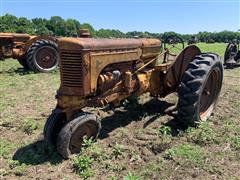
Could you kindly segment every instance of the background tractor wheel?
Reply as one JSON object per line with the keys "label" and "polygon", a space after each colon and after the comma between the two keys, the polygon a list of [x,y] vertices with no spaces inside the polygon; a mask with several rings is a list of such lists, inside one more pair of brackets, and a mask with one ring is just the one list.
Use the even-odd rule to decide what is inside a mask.
{"label": "background tractor wheel", "polygon": [[60,131],[66,122],[66,117],[65,113],[64,113],[60,110],[62,109],[56,108],[48,118],[45,124],[44,129],[44,137],[46,141],[50,144],[54,146],[56,146],[57,140],[58,135]]}
{"label": "background tractor wheel", "polygon": [[29,69],[29,67],[27,63],[27,60],[25,59],[18,59],[18,62],[22,65],[24,69]]}
{"label": "background tractor wheel", "polygon": [[217,101],[221,89],[223,77],[223,67],[219,56],[215,54],[209,53],[197,55],[193,61],[189,63],[188,67],[183,76],[181,84],[179,90],[178,113],[178,118],[185,127],[190,125],[191,126],[197,126],[201,121],[205,121],[212,113]]}
{"label": "background tractor wheel", "polygon": [[238,50],[237,49],[237,45],[232,43],[229,43],[225,51],[224,56],[224,63],[226,63],[229,59],[234,58],[237,54]]}
{"label": "background tractor wheel", "polygon": [[60,132],[58,136],[57,144],[57,148],[59,152],[63,157],[67,159],[71,154],[79,153],[81,149],[83,142],[84,138],[86,137],[87,139],[91,138],[95,139],[98,137],[101,127],[101,125],[96,116],[92,114],[88,113],[79,113],[78,117],[77,117],[65,125]]}
{"label": "background tractor wheel", "polygon": [[35,72],[42,72],[47,73],[53,71],[58,65],[59,61],[59,57],[57,49],[58,49],[57,45],[55,42],[48,40],[39,40],[34,43],[31,46],[28,50],[27,55],[27,63],[30,69],[34,71]]}

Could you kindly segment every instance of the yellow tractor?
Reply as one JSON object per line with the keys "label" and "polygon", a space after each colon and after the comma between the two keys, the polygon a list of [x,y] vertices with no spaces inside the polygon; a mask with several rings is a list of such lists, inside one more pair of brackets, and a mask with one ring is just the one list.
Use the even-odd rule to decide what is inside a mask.
{"label": "yellow tractor", "polygon": [[0,33],[0,60],[2,60],[8,58],[12,58],[17,59],[22,66],[26,69],[29,69],[35,72],[43,72],[45,73],[53,71],[57,67],[59,62],[58,49],[56,41],[58,41],[54,38],[49,36],[31,36],[27,34],[7,33]]}
{"label": "yellow tractor", "polygon": [[196,126],[210,117],[217,103],[217,100],[221,90],[223,75],[223,66],[218,55],[213,53],[202,53],[198,47],[194,45],[185,47],[182,40],[171,38],[167,38],[169,42],[162,45],[161,41],[157,39],[105,39],[83,38],[59,38],[58,44],[60,55],[60,69],[61,83],[56,95],[57,105],[47,120],[44,129],[44,135],[46,140],[51,144],[55,146],[63,157],[67,158],[72,154],[80,152],[84,138],[97,138],[100,132],[101,126],[99,118],[95,115],[81,110],[87,106],[104,106],[110,103],[117,105],[123,100],[132,96],[139,96],[145,93],[149,93],[154,97],[163,97],[174,92],[178,93],[179,98],[177,106],[178,112],[177,119],[181,122],[183,126]]}

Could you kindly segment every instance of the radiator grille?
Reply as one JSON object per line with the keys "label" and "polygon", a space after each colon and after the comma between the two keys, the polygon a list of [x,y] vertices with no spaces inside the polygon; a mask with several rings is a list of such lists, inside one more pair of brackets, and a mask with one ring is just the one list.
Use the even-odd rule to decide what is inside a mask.
{"label": "radiator grille", "polygon": [[83,81],[82,64],[82,60],[81,53],[72,51],[62,51],[61,54],[61,67],[62,85],[68,87],[83,87]]}

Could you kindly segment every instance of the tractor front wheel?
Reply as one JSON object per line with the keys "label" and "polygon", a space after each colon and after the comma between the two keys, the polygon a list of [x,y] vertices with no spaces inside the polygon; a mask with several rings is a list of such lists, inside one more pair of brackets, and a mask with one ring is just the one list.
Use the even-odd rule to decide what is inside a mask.
{"label": "tractor front wheel", "polygon": [[179,90],[178,113],[178,119],[186,126],[196,126],[203,121],[204,121],[210,117],[216,105],[218,97],[220,93],[222,85],[223,75],[223,66],[219,56],[215,54],[209,53],[202,53],[204,54],[197,55],[192,62],[190,62],[187,69],[183,75],[182,81]]}
{"label": "tractor front wheel", "polygon": [[67,159],[71,154],[79,153],[84,142],[84,138],[88,139],[93,138],[91,139],[95,139],[98,137],[101,127],[101,125],[96,116],[92,114],[88,113],[79,113],[77,117],[71,121],[66,124],[61,130],[58,136],[57,143],[57,147],[58,151],[63,157]]}
{"label": "tractor front wheel", "polygon": [[46,40],[42,39],[44,40],[39,40],[32,44],[27,53],[27,63],[30,69],[35,72],[40,72],[47,73],[53,71],[58,65],[59,61],[59,57],[57,49],[58,49],[57,45],[55,42],[48,40]]}
{"label": "tractor front wheel", "polygon": [[58,135],[60,131],[65,124],[67,120],[65,113],[63,113],[61,109],[57,108],[53,110],[52,113],[48,118],[45,124],[44,129],[44,137],[46,141],[50,144],[54,146],[56,146],[57,140]]}

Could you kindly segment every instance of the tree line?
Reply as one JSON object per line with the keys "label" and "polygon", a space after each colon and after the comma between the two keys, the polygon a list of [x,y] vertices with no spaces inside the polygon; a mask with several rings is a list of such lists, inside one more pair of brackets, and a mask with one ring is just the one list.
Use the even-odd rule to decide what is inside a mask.
{"label": "tree line", "polygon": [[54,16],[49,19],[42,18],[38,18],[28,19],[24,17],[17,17],[13,15],[9,14],[5,14],[4,16],[0,16],[0,32],[7,32],[26,33],[34,35],[50,35],[59,36],[74,37],[79,36],[79,29],[81,28],[88,29],[93,37],[100,38],[153,38],[164,39],[170,35],[177,35],[184,39],[184,41],[188,41],[194,38],[201,42],[206,42],[210,41],[217,42],[227,42],[231,40],[236,39],[240,40],[240,32],[227,31],[215,32],[200,32],[196,34],[181,34],[171,31],[170,32],[158,33],[135,31],[124,33],[119,30],[111,29],[100,29],[98,30],[94,29],[92,25],[88,23],[81,23],[75,19],[69,19],[65,20],[59,16]]}

